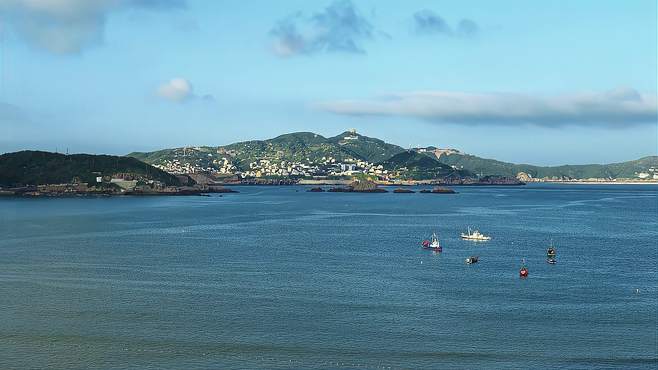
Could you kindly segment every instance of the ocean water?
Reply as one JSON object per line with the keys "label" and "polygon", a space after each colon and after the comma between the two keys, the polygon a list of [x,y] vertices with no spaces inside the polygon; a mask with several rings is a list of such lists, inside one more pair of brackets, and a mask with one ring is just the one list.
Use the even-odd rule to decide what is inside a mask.
{"label": "ocean water", "polygon": [[[658,186],[545,185],[521,187],[460,187],[457,195],[308,193],[304,187],[240,187],[241,194],[206,197],[143,197],[72,199],[0,199],[0,369],[54,368],[59,369],[160,369],[293,368],[351,369],[448,368],[551,368],[560,369],[609,368],[655,369],[658,365]],[[494,238],[486,243],[462,241],[458,235],[471,225]],[[420,242],[437,231],[445,250],[440,255],[420,248]],[[544,255],[552,238],[558,252],[558,264],[547,265]],[[526,280],[517,275],[524,257],[530,272]],[[480,263],[467,266],[463,260],[470,255],[479,255]]]}

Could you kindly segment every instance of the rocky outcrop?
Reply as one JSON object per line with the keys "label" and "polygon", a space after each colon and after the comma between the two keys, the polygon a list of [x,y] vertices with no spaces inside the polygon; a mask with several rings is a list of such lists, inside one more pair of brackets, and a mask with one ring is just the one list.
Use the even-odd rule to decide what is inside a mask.
{"label": "rocky outcrop", "polygon": [[370,193],[384,193],[389,192],[385,189],[379,188],[375,182],[367,180],[357,180],[353,182],[347,187],[335,187],[328,190],[330,192],[347,192]]}

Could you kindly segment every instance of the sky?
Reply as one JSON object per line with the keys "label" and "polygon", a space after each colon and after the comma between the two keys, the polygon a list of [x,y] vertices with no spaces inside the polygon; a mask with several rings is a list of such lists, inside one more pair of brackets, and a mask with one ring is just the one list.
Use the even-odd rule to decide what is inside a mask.
{"label": "sky", "polygon": [[349,129],[405,147],[431,146],[456,148],[471,154],[512,162],[545,165],[618,162],[658,154],[657,45],[657,4],[655,0],[502,1],[264,0],[235,1],[165,0],[0,0],[0,153],[27,149],[116,154],[197,145],[217,146],[245,140],[266,139],[290,132],[309,131],[330,137]]}

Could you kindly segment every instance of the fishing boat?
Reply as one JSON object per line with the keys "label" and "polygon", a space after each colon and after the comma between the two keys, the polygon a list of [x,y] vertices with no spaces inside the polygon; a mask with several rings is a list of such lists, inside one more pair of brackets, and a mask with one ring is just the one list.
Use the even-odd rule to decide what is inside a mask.
{"label": "fishing boat", "polygon": [[439,252],[443,251],[437,236],[436,233],[433,233],[431,239],[432,240],[424,240],[422,244],[423,248],[426,249],[430,249]]}
{"label": "fishing boat", "polygon": [[466,258],[465,262],[468,264],[472,264],[477,263],[479,259],[478,256],[471,256],[467,258]]}
{"label": "fishing boat", "polygon": [[470,227],[468,229],[468,233],[461,233],[461,238],[465,240],[483,241],[487,241],[491,239],[491,237],[483,234],[478,231],[480,230],[473,230],[472,231]]}

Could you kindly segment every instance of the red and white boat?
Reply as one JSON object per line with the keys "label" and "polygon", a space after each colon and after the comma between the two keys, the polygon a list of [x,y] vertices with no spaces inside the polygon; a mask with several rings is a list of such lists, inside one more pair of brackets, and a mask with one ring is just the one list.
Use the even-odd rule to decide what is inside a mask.
{"label": "red and white boat", "polygon": [[442,248],[439,241],[437,236],[436,233],[433,233],[431,239],[432,240],[425,240],[421,243],[424,249],[429,249],[434,251],[441,252]]}

